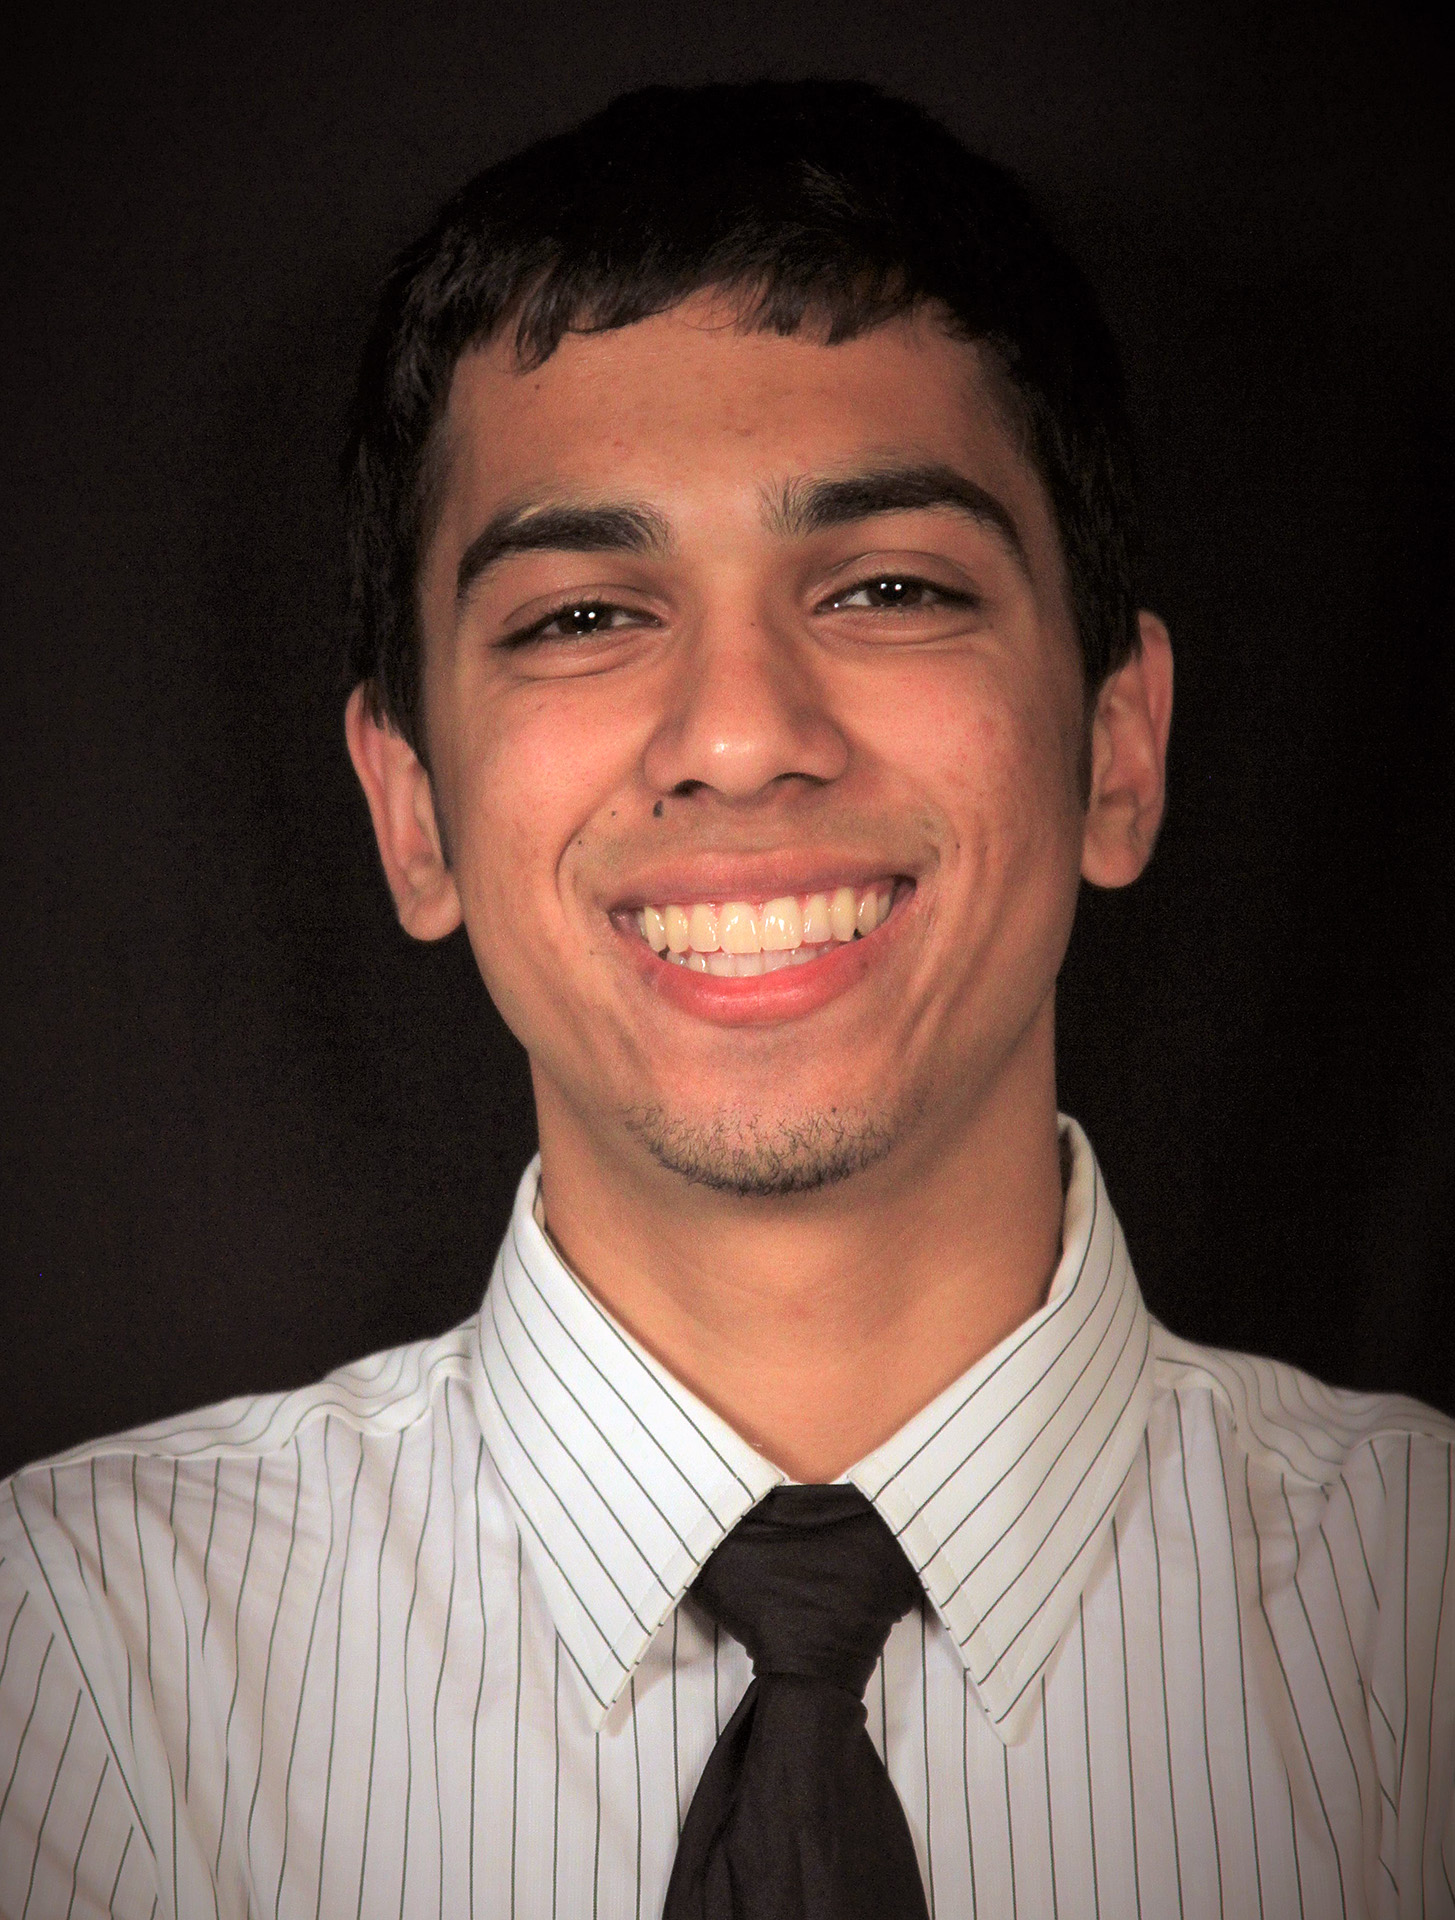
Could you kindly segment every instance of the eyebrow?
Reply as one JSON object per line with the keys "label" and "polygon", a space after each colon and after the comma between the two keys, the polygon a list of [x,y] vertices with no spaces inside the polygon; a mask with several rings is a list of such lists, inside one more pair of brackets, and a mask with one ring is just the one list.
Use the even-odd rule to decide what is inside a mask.
{"label": "eyebrow", "polygon": [[875,467],[843,478],[789,481],[772,505],[769,516],[777,530],[791,537],[799,537],[883,514],[948,507],[995,533],[1023,572],[1030,573],[1020,530],[1009,510],[995,495],[949,466],[938,464]]}
{"label": "eyebrow", "polygon": [[669,527],[664,517],[649,507],[628,504],[531,506],[506,507],[492,517],[466,548],[457,568],[456,603],[461,604],[481,577],[504,558],[515,553],[550,551],[573,552],[652,552],[664,550],[669,543]]}
{"label": "eyebrow", "polygon": [[[877,467],[839,478],[797,479],[787,482],[768,508],[768,524],[784,537],[797,538],[884,514],[948,507],[995,533],[1023,571],[1029,572],[1024,546],[1012,514],[996,496],[953,468],[940,464]],[[479,579],[511,554],[548,551],[587,553],[653,553],[667,550],[671,533],[666,517],[644,504],[540,505],[526,504],[501,508],[467,546],[457,568],[456,603],[461,606]]]}

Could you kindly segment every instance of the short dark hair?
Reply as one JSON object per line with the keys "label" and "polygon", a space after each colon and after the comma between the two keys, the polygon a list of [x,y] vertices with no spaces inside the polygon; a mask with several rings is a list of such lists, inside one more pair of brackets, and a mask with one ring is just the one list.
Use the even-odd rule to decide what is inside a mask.
{"label": "short dark hair", "polygon": [[719,288],[740,300],[743,325],[790,334],[812,321],[832,344],[929,305],[942,310],[955,334],[987,348],[1056,518],[1089,690],[1137,649],[1134,491],[1130,439],[1116,351],[1089,285],[1010,174],[971,152],[922,110],[866,84],[809,81],[644,89],[621,97],[576,129],[544,140],[478,175],[445,206],[431,230],[399,258],[386,282],[362,362],[345,461],[351,558],[350,659],[354,680],[369,683],[376,708],[423,755],[416,572],[431,530],[430,452],[458,358],[512,324],[521,367],[544,363],[567,332],[614,330],[671,308],[701,289]]}

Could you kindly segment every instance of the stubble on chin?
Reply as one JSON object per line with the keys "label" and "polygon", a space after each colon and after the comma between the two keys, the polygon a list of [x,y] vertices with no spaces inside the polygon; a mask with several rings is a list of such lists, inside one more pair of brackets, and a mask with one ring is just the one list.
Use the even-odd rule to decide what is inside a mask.
{"label": "stubble on chin", "polygon": [[784,1116],[730,1108],[703,1119],[672,1112],[660,1104],[632,1108],[624,1116],[627,1129],[664,1169],[711,1190],[743,1198],[770,1198],[809,1193],[833,1186],[882,1162],[893,1149],[901,1129],[888,1109],[829,1109]]}

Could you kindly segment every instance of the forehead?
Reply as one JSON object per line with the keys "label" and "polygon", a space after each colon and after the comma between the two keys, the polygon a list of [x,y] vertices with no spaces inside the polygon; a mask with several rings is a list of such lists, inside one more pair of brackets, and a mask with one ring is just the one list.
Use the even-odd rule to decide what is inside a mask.
{"label": "forehead", "polygon": [[852,471],[884,459],[952,464],[1000,495],[1045,512],[1039,482],[1025,459],[998,371],[975,345],[954,338],[928,313],[892,321],[832,347],[808,328],[794,335],[742,330],[731,307],[708,294],[643,321],[605,333],[568,335],[544,365],[522,371],[508,334],[462,356],[453,378],[437,460],[436,507],[462,531],[503,505],[560,496],[651,498],[671,520],[722,500],[723,491],[770,487],[796,476]]}

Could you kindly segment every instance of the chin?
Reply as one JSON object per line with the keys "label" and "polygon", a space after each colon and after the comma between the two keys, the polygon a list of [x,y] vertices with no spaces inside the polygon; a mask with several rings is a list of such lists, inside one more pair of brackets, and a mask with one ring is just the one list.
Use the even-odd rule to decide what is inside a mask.
{"label": "chin", "polygon": [[882,1162],[892,1150],[901,1132],[894,1115],[885,1109],[839,1107],[773,1115],[738,1109],[706,1114],[687,1114],[658,1105],[634,1108],[625,1115],[627,1128],[661,1166],[696,1185],[744,1198],[772,1198],[814,1192],[840,1183]]}

